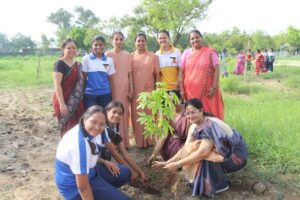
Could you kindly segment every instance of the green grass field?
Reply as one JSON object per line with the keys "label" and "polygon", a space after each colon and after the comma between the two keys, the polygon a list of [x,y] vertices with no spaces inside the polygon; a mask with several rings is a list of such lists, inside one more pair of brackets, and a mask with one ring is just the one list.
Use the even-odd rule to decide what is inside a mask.
{"label": "green grass field", "polygon": [[[300,124],[298,121],[300,118],[300,66],[292,66],[276,65],[273,73],[262,74],[259,76],[255,76],[253,71],[246,76],[236,76],[231,74],[226,78],[221,78],[221,82],[225,107],[225,121],[242,133],[249,147],[250,156],[248,169],[256,174],[261,175],[269,180],[276,178],[292,181],[300,187]],[[52,86],[52,66],[58,57],[44,57],[40,59],[41,72],[39,78],[37,78],[38,57],[2,57],[0,60],[0,88],[12,89],[16,87],[27,86],[25,87],[45,85]],[[235,58],[229,62],[228,71],[232,72],[235,65]],[[298,60],[294,57],[291,61]],[[81,57],[76,60],[81,60]]]}
{"label": "green grass field", "polygon": [[[58,58],[53,56],[45,57],[38,58],[37,56],[27,56],[25,57],[17,56],[15,57],[0,57],[0,88],[11,88],[21,86],[29,86],[48,85],[52,84],[52,71],[53,65]],[[40,73],[37,72],[38,66],[40,66]],[[81,57],[78,57],[77,61],[81,61]]]}

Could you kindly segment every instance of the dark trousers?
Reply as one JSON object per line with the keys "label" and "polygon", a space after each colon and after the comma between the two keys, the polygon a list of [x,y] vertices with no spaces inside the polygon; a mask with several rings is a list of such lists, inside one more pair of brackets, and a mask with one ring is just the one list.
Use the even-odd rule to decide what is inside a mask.
{"label": "dark trousers", "polygon": [[109,94],[99,95],[91,95],[85,94],[83,98],[85,109],[87,109],[92,106],[94,105],[98,105],[104,108],[112,101],[112,96],[110,92]]}
{"label": "dark trousers", "polygon": [[[92,189],[93,195],[95,200],[106,200],[104,199],[113,200],[131,200],[128,196],[117,189],[119,187],[130,181],[131,176],[131,172],[130,169],[125,166],[121,165],[117,165],[120,169],[120,174],[116,177],[115,177],[109,172],[105,166],[96,164],[98,165],[96,166],[97,172],[97,176],[91,180],[90,179],[90,184]],[[81,196],[79,195],[72,199],[73,200],[82,200]]]}

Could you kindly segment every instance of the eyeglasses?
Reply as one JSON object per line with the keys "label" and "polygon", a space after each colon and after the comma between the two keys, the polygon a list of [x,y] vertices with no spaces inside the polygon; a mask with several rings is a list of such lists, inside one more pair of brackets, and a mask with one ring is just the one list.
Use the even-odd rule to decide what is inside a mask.
{"label": "eyeglasses", "polygon": [[91,125],[94,127],[105,128],[106,127],[106,123],[97,123],[96,121],[92,120],[90,120]]}
{"label": "eyeglasses", "polygon": [[199,111],[200,110],[193,110],[195,111],[190,111],[185,113],[185,115],[187,115],[188,116],[197,114]]}

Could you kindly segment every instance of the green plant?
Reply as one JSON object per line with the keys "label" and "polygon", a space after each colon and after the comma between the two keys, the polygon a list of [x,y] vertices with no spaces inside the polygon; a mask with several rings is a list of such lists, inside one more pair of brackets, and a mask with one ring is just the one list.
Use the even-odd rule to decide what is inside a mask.
{"label": "green plant", "polygon": [[162,137],[166,136],[169,132],[173,133],[173,128],[170,124],[169,121],[173,118],[175,110],[175,104],[179,103],[178,97],[173,93],[168,94],[165,83],[157,82],[156,85],[156,89],[151,92],[144,92],[139,94],[138,101],[139,104],[137,109],[150,110],[150,112],[138,112],[139,116],[138,120],[143,126],[144,124],[145,133],[144,133],[146,137],[151,137],[153,136]]}

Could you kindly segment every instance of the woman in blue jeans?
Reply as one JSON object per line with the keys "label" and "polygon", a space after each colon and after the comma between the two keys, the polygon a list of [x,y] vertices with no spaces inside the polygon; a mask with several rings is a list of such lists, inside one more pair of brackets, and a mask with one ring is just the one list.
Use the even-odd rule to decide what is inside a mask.
{"label": "woman in blue jeans", "polygon": [[91,106],[85,113],[81,119],[79,124],[66,133],[59,143],[56,154],[56,172],[55,179],[59,191],[65,199],[70,200],[81,200],[79,199],[98,200],[106,199],[113,200],[126,200],[130,199],[128,196],[117,189],[119,187],[130,181],[131,175],[130,169],[122,165],[116,165],[112,162],[99,159],[99,154],[101,151],[102,145],[108,141],[107,136],[103,133],[106,126],[106,116],[103,108],[99,106]]}

